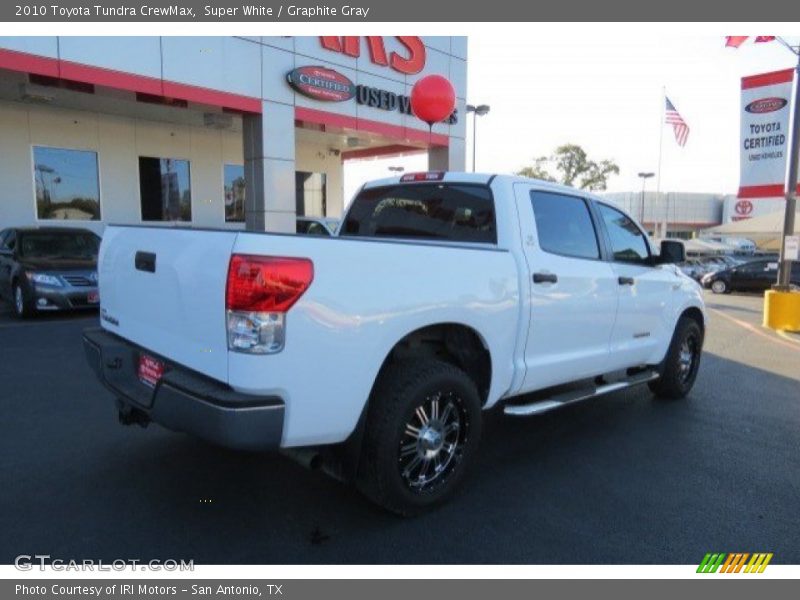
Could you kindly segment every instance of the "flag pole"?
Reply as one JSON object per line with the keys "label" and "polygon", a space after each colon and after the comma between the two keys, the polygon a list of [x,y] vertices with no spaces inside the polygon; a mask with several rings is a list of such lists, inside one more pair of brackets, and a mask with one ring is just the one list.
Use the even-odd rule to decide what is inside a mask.
{"label": "flag pole", "polygon": [[[663,140],[664,118],[666,103],[666,93],[665,86],[662,86],[662,90],[661,105],[659,113],[659,148],[657,168],[656,189],[656,199],[658,199],[660,195],[660,189],[663,147]],[[654,223],[654,236],[658,238],[658,226],[657,219],[654,211],[653,215]],[[666,224],[664,224],[664,234],[666,234]],[[642,209],[644,215],[644,205]]]}

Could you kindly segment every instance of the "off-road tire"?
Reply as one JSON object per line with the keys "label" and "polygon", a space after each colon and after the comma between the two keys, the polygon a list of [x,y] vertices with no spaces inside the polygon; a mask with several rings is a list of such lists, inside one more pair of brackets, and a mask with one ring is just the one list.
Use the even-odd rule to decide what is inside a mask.
{"label": "off-road tire", "polygon": [[[467,374],[452,364],[432,358],[404,360],[388,366],[380,377],[370,397],[357,484],[360,491],[372,501],[390,511],[403,516],[416,515],[445,501],[459,485],[475,456],[481,433],[481,400],[475,384]],[[432,473],[434,477],[428,487],[421,487],[422,475],[414,479],[407,468],[418,452],[417,460],[427,464],[422,443],[426,440],[420,433],[415,440],[407,428],[422,422],[418,408],[428,406],[429,425],[417,428],[421,431],[438,425],[432,418],[436,401],[438,423],[451,422],[441,430],[450,430],[449,436],[457,429],[459,437],[442,437],[441,446],[431,461],[438,457],[444,462],[445,455],[438,452],[445,452],[450,458],[446,465],[437,465]],[[454,414],[461,420],[458,429],[451,424]],[[447,439],[455,441],[448,445]]]}
{"label": "off-road tire", "polygon": [[695,319],[684,316],[678,321],[668,350],[664,360],[659,366],[660,377],[649,383],[650,389],[657,397],[667,399],[677,399],[684,398],[691,390],[695,382],[699,368],[702,353],[703,337],[703,331]]}

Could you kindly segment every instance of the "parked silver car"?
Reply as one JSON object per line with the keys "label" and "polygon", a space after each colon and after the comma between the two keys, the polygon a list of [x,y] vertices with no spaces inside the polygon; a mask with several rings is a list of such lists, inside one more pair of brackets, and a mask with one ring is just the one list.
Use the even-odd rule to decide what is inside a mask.
{"label": "parked silver car", "polygon": [[19,317],[30,317],[38,311],[51,311],[67,309],[96,309],[99,304],[97,284],[97,259],[100,237],[88,230],[76,228],[44,227],[40,228],[11,228],[0,231],[0,295],[11,302],[14,313]]}

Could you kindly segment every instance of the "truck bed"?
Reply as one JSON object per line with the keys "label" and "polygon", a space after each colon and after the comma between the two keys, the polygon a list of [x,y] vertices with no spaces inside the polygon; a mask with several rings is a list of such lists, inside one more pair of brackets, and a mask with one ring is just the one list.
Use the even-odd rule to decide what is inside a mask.
{"label": "truck bed", "polygon": [[[131,226],[109,226],[100,251],[101,323],[104,329],[181,366],[246,394],[281,397],[287,405],[283,446],[331,443],[343,440],[353,428],[384,359],[396,343],[408,334],[426,326],[454,321],[471,326],[492,351],[493,383],[489,395],[490,404],[507,392],[513,377],[513,355],[519,333],[520,290],[519,269],[511,252],[486,245],[312,237],[276,234]],[[278,354],[252,355],[227,350],[225,312],[226,277],[231,254],[309,258],[313,263],[313,283],[286,315],[286,347]]]}

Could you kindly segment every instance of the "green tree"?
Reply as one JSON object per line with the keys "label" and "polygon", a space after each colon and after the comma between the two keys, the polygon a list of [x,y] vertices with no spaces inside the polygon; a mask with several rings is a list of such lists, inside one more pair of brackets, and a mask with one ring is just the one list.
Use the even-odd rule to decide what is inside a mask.
{"label": "green tree", "polygon": [[522,176],[547,181],[556,182],[557,180],[548,172],[547,165],[550,161],[549,157],[544,156],[534,159],[534,164],[524,167],[515,174]]}
{"label": "green tree", "polygon": [[557,148],[551,156],[542,156],[535,159],[533,165],[527,166],[517,172],[518,175],[549,181],[592,191],[601,191],[606,189],[608,178],[612,175],[619,174],[619,166],[611,160],[602,160],[598,162],[589,159],[585,150],[577,144],[565,144]]}

